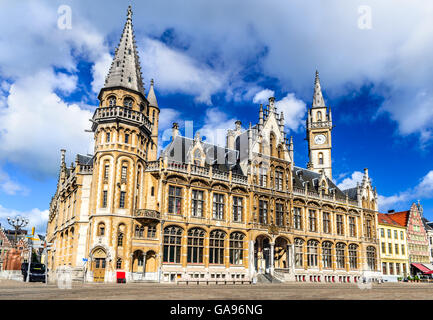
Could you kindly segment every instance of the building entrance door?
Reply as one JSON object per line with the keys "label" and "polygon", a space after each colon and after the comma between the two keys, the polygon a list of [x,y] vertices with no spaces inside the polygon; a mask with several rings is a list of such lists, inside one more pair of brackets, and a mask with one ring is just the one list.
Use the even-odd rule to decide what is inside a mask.
{"label": "building entrance door", "polygon": [[104,282],[105,276],[106,260],[106,256],[105,251],[99,248],[93,254],[93,259],[92,266],[93,276],[94,282]]}
{"label": "building entrance door", "polygon": [[270,242],[268,238],[264,236],[258,236],[255,242],[254,249],[254,256],[256,271],[259,273],[270,273],[271,265],[270,246]]}

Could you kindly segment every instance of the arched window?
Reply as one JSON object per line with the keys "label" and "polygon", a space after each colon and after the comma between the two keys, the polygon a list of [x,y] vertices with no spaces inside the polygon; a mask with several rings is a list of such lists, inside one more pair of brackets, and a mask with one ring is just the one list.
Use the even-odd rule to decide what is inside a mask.
{"label": "arched window", "polygon": [[324,241],[322,245],[322,255],[323,267],[326,268],[332,268],[332,243],[328,241]]}
{"label": "arched window", "polygon": [[124,106],[128,108],[132,108],[133,102],[133,100],[131,98],[127,97],[125,98],[124,99]]}
{"label": "arched window", "polygon": [[324,163],[323,153],[321,151],[318,156],[320,166],[321,165],[325,164]]}
{"label": "arched window", "polygon": [[311,267],[317,267],[318,263],[318,241],[316,240],[309,240],[307,244],[307,248],[308,266]]}
{"label": "arched window", "polygon": [[343,243],[337,243],[336,246],[336,267],[339,268],[345,268],[345,246],[347,246]]}
{"label": "arched window", "polygon": [[376,268],[376,251],[375,247],[370,246],[368,247],[367,248],[367,263],[370,270],[375,270]]}
{"label": "arched window", "polygon": [[118,247],[123,247],[123,238],[124,236],[122,232],[119,232],[118,235],[117,239],[117,243]]}
{"label": "arched window", "polygon": [[169,226],[164,229],[163,262],[170,263],[180,263],[181,249],[182,229],[178,227],[174,226]]}
{"label": "arched window", "polygon": [[209,244],[209,263],[212,264],[224,264],[224,245],[226,233],[220,230],[215,230],[210,233]]}
{"label": "arched window", "polygon": [[203,263],[204,238],[205,232],[203,229],[195,228],[188,230],[187,247],[187,263]]}
{"label": "arched window", "polygon": [[97,235],[100,236],[104,236],[105,234],[105,224],[102,222],[98,224]]}
{"label": "arched window", "polygon": [[116,97],[112,96],[108,98],[109,106],[111,107],[116,106]]}
{"label": "arched window", "polygon": [[322,115],[321,111],[318,111],[317,114],[317,121],[322,121]]}
{"label": "arched window", "polygon": [[230,252],[229,254],[230,260],[230,264],[235,265],[241,265],[243,262],[243,257],[244,249],[243,251],[244,246],[243,242],[245,237],[243,233],[238,232],[234,232],[230,234],[230,241],[229,248]]}
{"label": "arched window", "polygon": [[348,249],[349,251],[349,260],[350,268],[353,269],[357,269],[358,265],[358,246],[355,244],[350,244]]}
{"label": "arched window", "polygon": [[298,267],[303,267],[303,254],[304,240],[300,239],[301,238],[296,238],[295,241],[295,266]]}

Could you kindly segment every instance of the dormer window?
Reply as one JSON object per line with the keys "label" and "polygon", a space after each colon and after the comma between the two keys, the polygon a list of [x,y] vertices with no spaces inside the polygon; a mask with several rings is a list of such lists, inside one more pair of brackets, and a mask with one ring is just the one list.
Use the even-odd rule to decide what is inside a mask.
{"label": "dormer window", "polygon": [[133,102],[133,100],[132,99],[127,97],[127,98],[124,99],[124,106],[128,108],[132,108]]}
{"label": "dormer window", "polygon": [[116,106],[116,98],[114,97],[110,97],[108,100],[109,103],[108,103],[110,107],[115,106]]}
{"label": "dormer window", "polygon": [[317,121],[322,121],[322,114],[319,110],[317,113]]}

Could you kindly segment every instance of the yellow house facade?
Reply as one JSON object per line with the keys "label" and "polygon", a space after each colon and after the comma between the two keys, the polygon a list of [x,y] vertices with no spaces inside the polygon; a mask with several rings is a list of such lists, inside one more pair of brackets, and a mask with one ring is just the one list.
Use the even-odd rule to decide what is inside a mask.
{"label": "yellow house facade", "polygon": [[409,257],[407,241],[406,227],[403,225],[392,219],[391,215],[379,213],[378,218],[379,237],[381,266],[382,274],[385,276],[405,277],[410,275],[409,261]]}

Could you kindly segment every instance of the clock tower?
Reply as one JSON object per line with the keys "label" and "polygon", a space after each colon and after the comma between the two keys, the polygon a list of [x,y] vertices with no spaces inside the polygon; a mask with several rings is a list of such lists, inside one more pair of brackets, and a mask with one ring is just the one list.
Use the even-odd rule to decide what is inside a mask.
{"label": "clock tower", "polygon": [[331,138],[332,124],[332,120],[331,109],[326,107],[322,94],[318,72],[316,70],[315,84],[312,107],[308,110],[307,125],[307,135],[309,154],[309,161],[306,168],[319,173],[323,170],[326,176],[330,179],[332,179],[332,167],[331,154],[332,142]]}

